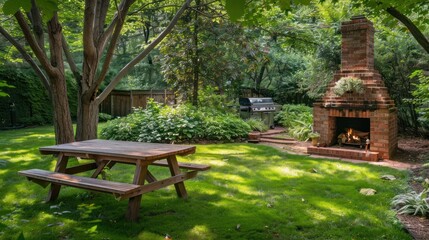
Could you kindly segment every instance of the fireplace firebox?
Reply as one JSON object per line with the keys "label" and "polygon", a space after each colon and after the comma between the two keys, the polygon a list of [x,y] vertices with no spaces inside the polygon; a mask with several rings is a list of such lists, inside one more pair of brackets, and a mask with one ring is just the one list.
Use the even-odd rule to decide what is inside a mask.
{"label": "fireplace firebox", "polygon": [[360,148],[364,148],[369,149],[369,145],[370,139],[370,118],[350,118],[336,117],[336,133],[333,140],[335,142],[336,140],[339,146],[344,145],[353,146]]}

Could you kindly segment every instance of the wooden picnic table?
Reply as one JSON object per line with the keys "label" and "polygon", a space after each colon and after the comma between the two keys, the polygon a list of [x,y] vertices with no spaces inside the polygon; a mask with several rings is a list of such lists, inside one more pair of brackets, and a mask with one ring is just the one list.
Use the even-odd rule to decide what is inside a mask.
{"label": "wooden picnic table", "polygon": [[[52,201],[57,199],[62,185],[66,185],[95,191],[111,193],[118,199],[129,199],[128,208],[126,214],[127,220],[136,221],[139,217],[139,212],[142,194],[152,191],[174,184],[178,196],[182,198],[187,198],[187,192],[184,183],[185,180],[195,177],[198,171],[208,170],[211,167],[207,165],[184,163],[179,163],[176,158],[176,155],[187,155],[195,152],[196,146],[165,144],[130,142],[123,141],[103,140],[96,139],[44,147],[39,149],[42,154],[52,154],[57,156],[57,161],[54,172],[37,169],[26,170],[18,172],[30,180],[45,186],[51,183],[47,201]],[[112,167],[116,164],[131,164],[136,166],[132,184],[103,180],[97,178],[105,167]],[[161,180],[157,180],[148,169],[149,165],[168,167],[172,176]],[[87,163],[71,167],[67,167],[69,157],[79,157],[83,159],[94,160]],[[93,171],[91,177],[76,176],[74,174],[89,171]],[[186,172],[181,172],[180,168],[190,170]],[[149,183],[145,185],[145,180]]]}

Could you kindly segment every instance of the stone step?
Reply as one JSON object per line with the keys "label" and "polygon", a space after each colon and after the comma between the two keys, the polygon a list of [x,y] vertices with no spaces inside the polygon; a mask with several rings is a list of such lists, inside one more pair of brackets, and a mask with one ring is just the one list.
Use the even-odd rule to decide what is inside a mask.
{"label": "stone step", "polygon": [[296,140],[292,138],[280,137],[276,137],[276,135],[261,135],[261,137],[265,139],[280,140],[292,141],[296,141]]}
{"label": "stone step", "polygon": [[280,139],[262,137],[258,140],[261,142],[265,142],[281,144],[294,144],[298,142],[294,140]]}
{"label": "stone step", "polygon": [[362,150],[355,150],[343,148],[329,147],[319,147],[309,146],[307,149],[307,153],[310,154],[325,156],[336,157],[341,158],[352,159],[368,161],[374,161],[374,162],[379,160],[379,152],[375,152]]}
{"label": "stone step", "polygon": [[261,136],[264,136],[277,134],[284,133],[285,131],[285,129],[280,127],[276,127],[275,129],[271,129],[266,132],[261,133]]}

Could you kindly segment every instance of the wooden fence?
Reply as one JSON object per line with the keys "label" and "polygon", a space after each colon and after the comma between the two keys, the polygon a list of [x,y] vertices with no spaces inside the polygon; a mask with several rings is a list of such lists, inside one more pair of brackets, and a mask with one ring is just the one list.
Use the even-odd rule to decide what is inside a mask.
{"label": "wooden fence", "polygon": [[113,116],[124,116],[132,112],[132,109],[140,107],[145,109],[149,98],[153,98],[154,101],[168,105],[172,105],[176,104],[176,100],[174,92],[169,90],[113,90],[110,94],[102,103],[100,106],[100,112],[109,114]]}

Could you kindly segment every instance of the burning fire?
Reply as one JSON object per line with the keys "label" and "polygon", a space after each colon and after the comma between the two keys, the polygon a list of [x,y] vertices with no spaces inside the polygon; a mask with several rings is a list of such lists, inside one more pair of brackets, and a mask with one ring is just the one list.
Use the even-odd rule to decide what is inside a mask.
{"label": "burning fire", "polygon": [[350,128],[344,129],[344,132],[339,135],[338,136],[338,141],[340,145],[343,144],[359,145],[362,148],[365,144],[369,144],[369,132],[364,132]]}
{"label": "burning fire", "polygon": [[352,128],[348,128],[347,131],[347,135],[346,133],[347,138],[347,142],[360,142],[361,140],[361,138],[357,135],[355,135],[353,130]]}

